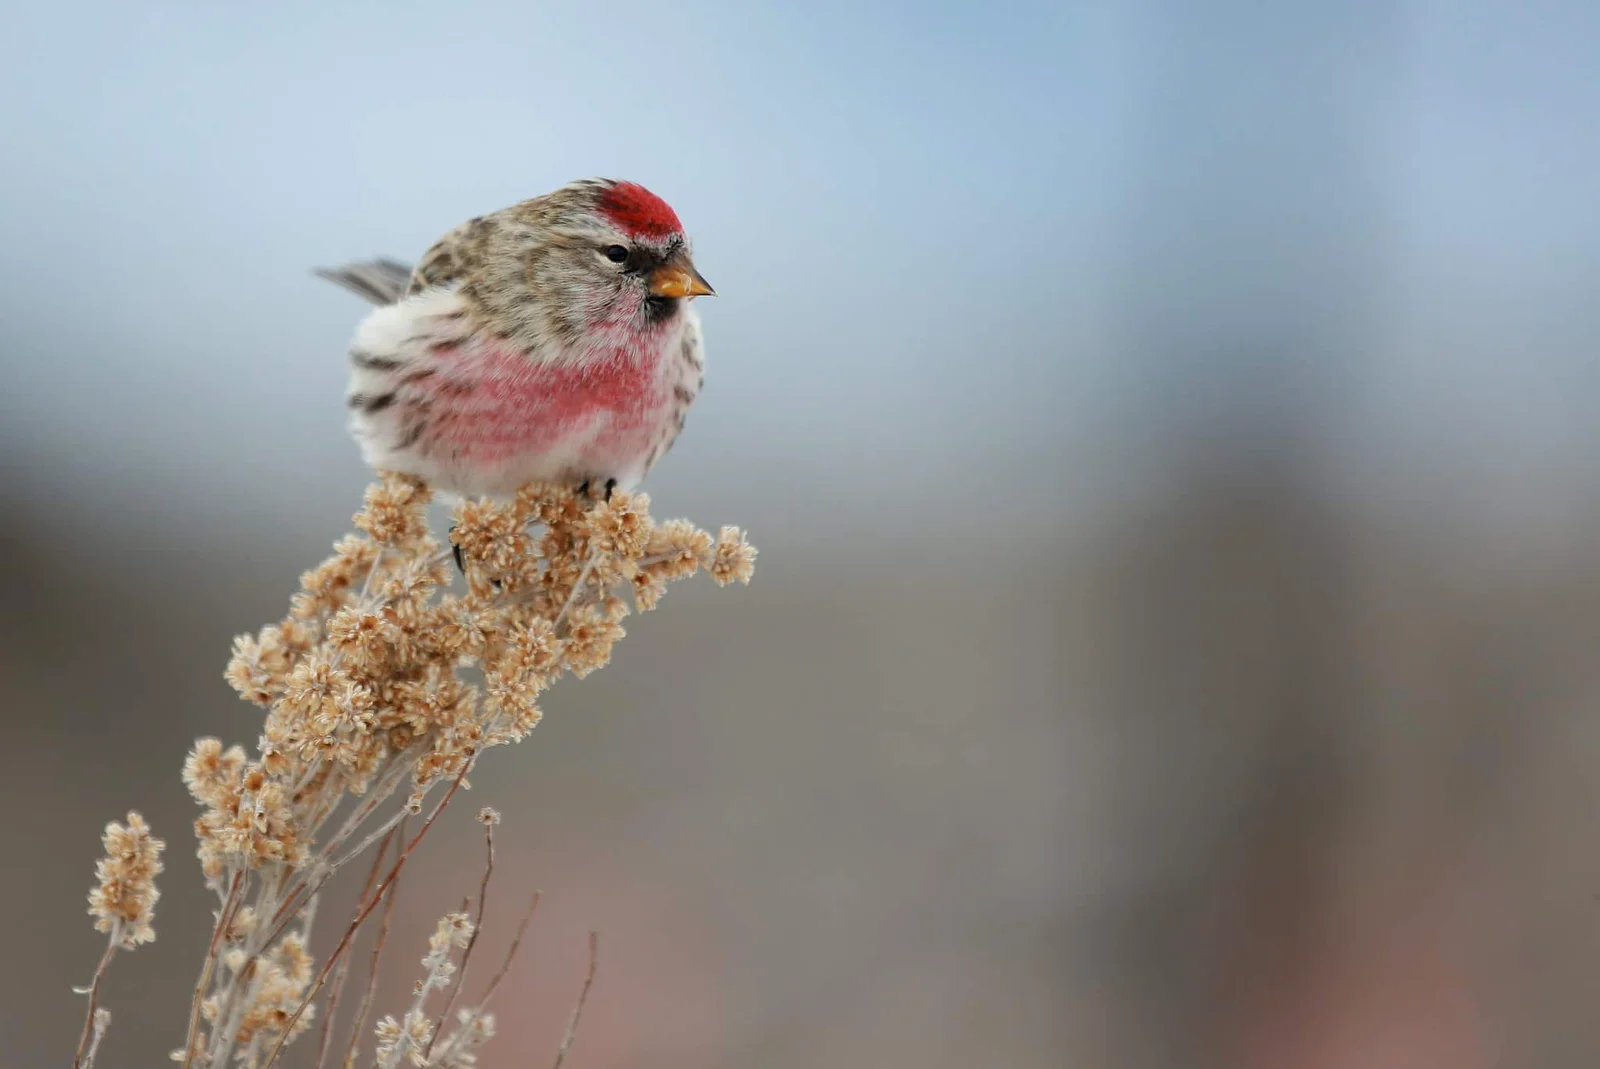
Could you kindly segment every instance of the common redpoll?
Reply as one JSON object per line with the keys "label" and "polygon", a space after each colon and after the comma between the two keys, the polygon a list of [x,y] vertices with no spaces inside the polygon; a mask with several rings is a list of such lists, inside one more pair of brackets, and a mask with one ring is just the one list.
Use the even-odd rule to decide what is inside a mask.
{"label": "common redpoll", "polygon": [[714,292],[691,263],[689,241],[675,212],[660,198],[631,181],[585,180],[460,225],[438,241],[413,270],[386,259],[317,272],[379,305],[358,327],[350,351],[350,429],[370,465],[418,476],[439,490],[460,495],[504,495],[531,481],[568,482],[590,492],[632,489],[673,444],[704,381],[701,327],[691,299]]}

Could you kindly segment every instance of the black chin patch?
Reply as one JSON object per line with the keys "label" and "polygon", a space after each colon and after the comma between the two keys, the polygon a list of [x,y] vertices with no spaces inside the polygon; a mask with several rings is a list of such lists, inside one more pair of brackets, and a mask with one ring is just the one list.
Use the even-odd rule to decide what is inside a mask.
{"label": "black chin patch", "polygon": [[671,319],[677,312],[682,299],[665,296],[651,295],[646,299],[644,306],[644,313],[647,323],[653,325],[662,323]]}

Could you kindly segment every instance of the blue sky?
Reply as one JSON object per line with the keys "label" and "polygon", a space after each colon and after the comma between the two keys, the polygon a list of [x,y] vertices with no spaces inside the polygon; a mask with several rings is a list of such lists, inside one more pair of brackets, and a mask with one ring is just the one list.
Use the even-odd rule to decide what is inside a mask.
{"label": "blue sky", "polygon": [[712,376],[684,439],[652,483],[674,505],[779,517],[793,495],[878,518],[887,504],[916,521],[941,516],[950,497],[1024,485],[1051,491],[1053,510],[1091,509],[1173,425],[1251,420],[1254,406],[1323,398],[1314,426],[1360,469],[1395,448],[1471,474],[1483,457],[1582,474],[1593,443],[1596,243],[1598,16],[1580,2],[1537,5],[1187,5],[1175,1],[1116,4],[196,4],[37,4],[13,15],[0,51],[0,353],[12,386],[0,399],[6,446],[24,478],[139,479],[177,508],[243,476],[294,519],[348,498],[365,476],[342,431],[343,346],[362,308],[309,276],[308,267],[381,252],[411,258],[457,221],[592,173],[636,178],[666,196],[694,232],[698,260],[721,294],[705,308]]}

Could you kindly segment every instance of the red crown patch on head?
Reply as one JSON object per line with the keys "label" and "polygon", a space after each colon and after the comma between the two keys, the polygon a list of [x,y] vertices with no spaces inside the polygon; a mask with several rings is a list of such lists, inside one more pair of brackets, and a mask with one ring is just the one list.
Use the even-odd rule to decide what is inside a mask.
{"label": "red crown patch on head", "polygon": [[663,200],[639,184],[624,181],[617,183],[602,196],[598,207],[607,217],[631,235],[658,238],[663,238],[682,231],[682,225],[675,213]]}

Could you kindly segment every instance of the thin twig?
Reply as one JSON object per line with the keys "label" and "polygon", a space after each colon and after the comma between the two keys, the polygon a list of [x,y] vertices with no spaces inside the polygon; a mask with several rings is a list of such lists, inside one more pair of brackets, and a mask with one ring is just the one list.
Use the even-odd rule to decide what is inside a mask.
{"label": "thin twig", "polygon": [[405,749],[393,754],[368,793],[368,798],[353,809],[346,821],[320,853],[319,860],[325,861],[333,856],[337,849],[394,791],[400,778],[414,768],[415,761],[431,743],[431,739],[425,736],[414,739]]}
{"label": "thin twig", "polygon": [[595,977],[597,967],[598,945],[598,931],[591,930],[589,934],[589,962],[588,971],[577,1002],[574,1008],[565,1036],[554,1063],[553,1069],[559,1069],[575,1038],[582,1011]]}
{"label": "thin twig", "polygon": [[559,629],[569,610],[573,608],[580,592],[586,584],[597,560],[598,553],[591,550],[579,575],[564,605],[552,622],[551,626],[552,630]]}
{"label": "thin twig", "polygon": [[269,974],[265,969],[252,967],[227,970],[233,975],[221,986],[226,998],[219,997],[217,1016],[213,1022],[206,1056],[209,1069],[218,1069],[229,1065],[246,1016],[256,1004]]}
{"label": "thin twig", "polygon": [[357,605],[364,605],[387,547],[380,546],[370,566],[357,600]]}
{"label": "thin twig", "polygon": [[536,890],[531,897],[528,907],[520,921],[514,937],[509,947],[501,968],[493,978],[480,1002],[480,1007],[486,1005],[508,973],[520,946],[527,928],[541,899],[542,891]]}
{"label": "thin twig", "polygon": [[449,790],[432,811],[421,829],[409,843],[384,880],[373,899],[362,907],[350,924],[311,988],[301,1001],[295,1012],[285,1024],[276,1044],[261,1069],[270,1069],[281,1053],[297,1021],[325,983],[333,967],[348,948],[356,932],[376,906],[379,898],[398,875],[415,848],[460,787],[474,760],[469,757],[463,763]]}
{"label": "thin twig", "polygon": [[681,550],[666,553],[642,556],[634,561],[635,565],[642,568],[663,562],[691,560],[702,564],[701,559],[692,555],[686,556]]}
{"label": "thin twig", "polygon": [[82,1069],[94,1032],[94,1024],[100,986],[118,946],[122,931],[122,925],[120,921],[112,926],[106,949],[99,963],[89,986],[81,992],[88,994],[88,1008],[74,1060],[74,1069]]}
{"label": "thin twig", "polygon": [[[334,978],[326,1009],[321,1023],[315,1065],[317,1069],[323,1069],[325,1059],[339,1002],[348,973],[351,955],[346,955],[340,964]],[[396,829],[391,827],[374,858],[357,901],[364,900],[371,891]]]}
{"label": "thin twig", "polygon": [[316,776],[323,768],[322,758],[314,758],[307,762],[307,767],[290,792],[291,801],[298,800],[301,794],[311,783]]}
{"label": "thin twig", "polygon": [[373,830],[362,842],[329,866],[329,876],[360,855],[381,838],[385,838],[407,814],[403,807],[400,812],[396,813],[381,825]]}
{"label": "thin twig", "polygon": [[217,957],[221,941],[232,924],[242,899],[241,892],[245,873],[241,870],[234,873],[229,892],[210,941],[200,977],[194,991],[184,1053],[183,1069],[189,1069],[193,1061],[195,1046],[204,998]]}
{"label": "thin twig", "polygon": [[[381,959],[385,947],[398,890],[398,881],[389,887],[378,930],[371,953],[368,977],[356,1018],[352,1025],[344,1059],[341,1065],[348,1069],[353,1065],[357,1046],[360,1037],[365,1030],[375,999]],[[404,820],[399,827],[399,840],[404,840]],[[379,855],[380,859],[387,850],[387,842]]]}
{"label": "thin twig", "polygon": [[273,938],[280,934],[288,919],[296,913],[304,899],[321,888],[333,874],[335,868],[328,863],[337,848],[392,794],[401,776],[413,766],[406,758],[420,756],[423,744],[419,741],[393,757],[393,762],[380,776],[368,799],[355,807],[341,828],[306,868],[308,872],[319,875],[316,885],[303,884],[292,889],[283,899],[273,918],[275,928]]}
{"label": "thin twig", "polygon": [[313,894],[302,913],[302,926],[301,930],[302,944],[309,947],[312,927],[320,899],[320,894]]}
{"label": "thin twig", "polygon": [[494,857],[493,822],[485,821],[486,864],[481,881],[473,931],[466,946],[446,1003],[435,1022],[428,1044],[424,1052],[424,1058],[429,1057],[466,981],[471,956],[482,929],[487,892],[494,867]]}
{"label": "thin twig", "polygon": [[109,1026],[110,1020],[110,1012],[102,1008],[96,1011],[92,1016],[92,1037],[87,1051],[82,1060],[82,1069],[91,1069],[99,1047]]}
{"label": "thin twig", "polygon": [[454,1035],[452,1043],[447,1044],[439,1061],[447,1062],[450,1054],[454,1052],[455,1045],[465,1041],[475,1024],[484,1014],[489,1002],[510,969],[542,895],[542,891],[535,890],[517,928],[500,969],[492,979],[483,996]]}

